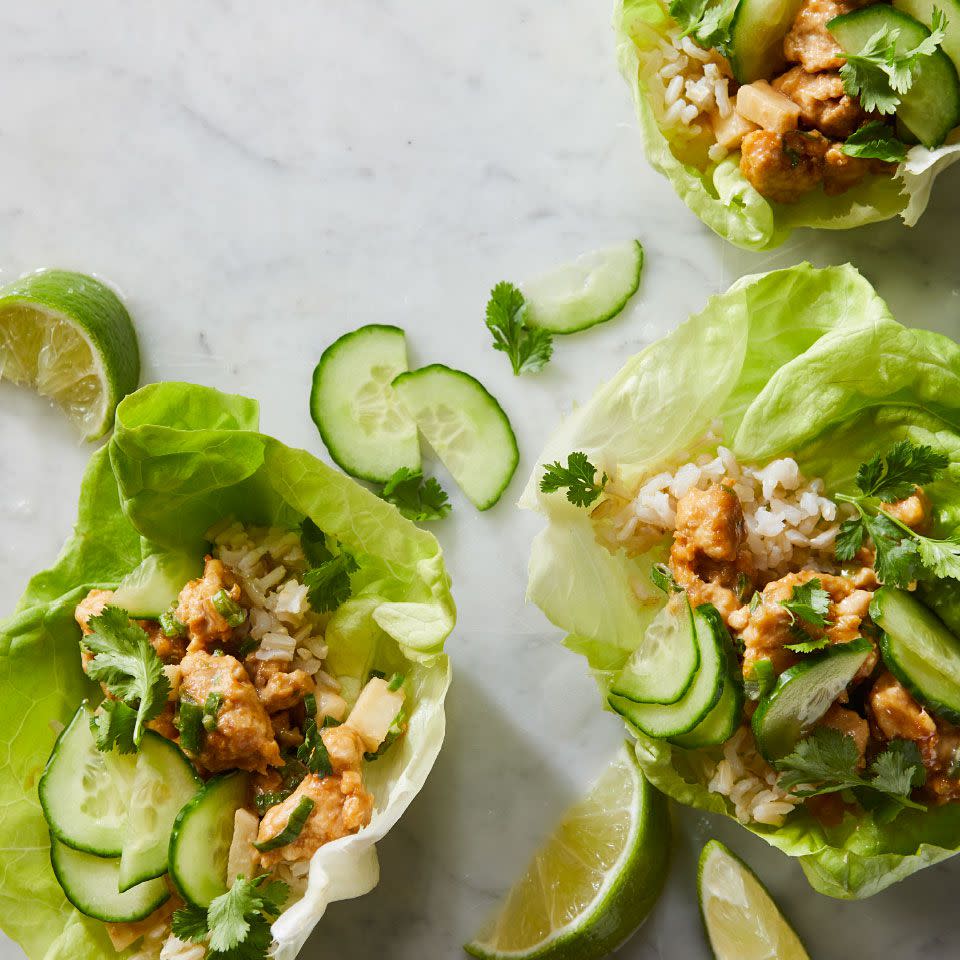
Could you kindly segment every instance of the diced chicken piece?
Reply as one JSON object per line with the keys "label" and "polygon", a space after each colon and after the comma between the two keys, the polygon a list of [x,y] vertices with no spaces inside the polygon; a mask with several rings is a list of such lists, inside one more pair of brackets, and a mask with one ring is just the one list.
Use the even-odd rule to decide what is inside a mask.
{"label": "diced chicken piece", "polygon": [[769,83],[763,80],[759,80],[743,86],[737,91],[736,111],[745,119],[766,130],[778,133],[784,133],[797,129],[801,108],[792,100],[772,87]]}
{"label": "diced chicken piece", "polygon": [[222,589],[232,601],[239,602],[241,598],[240,587],[220,560],[206,556],[203,577],[187,583],[180,592],[175,615],[187,628],[190,642],[188,648],[190,652],[209,649],[214,646],[223,644],[232,638],[233,629],[222,614],[214,606],[213,599]]}
{"label": "diced chicken piece", "polygon": [[840,195],[856,186],[869,174],[886,171],[886,165],[876,160],[850,156],[843,152],[839,143],[830,145],[824,156],[823,177],[823,189],[826,194],[832,196]]}
{"label": "diced chicken piece", "polygon": [[245,665],[266,711],[271,714],[281,711],[287,710],[303,700],[304,696],[315,691],[316,686],[313,680],[305,671],[298,669],[291,671],[284,670],[285,663],[274,660],[266,661],[251,655],[246,658]]}
{"label": "diced chicken piece", "polygon": [[253,844],[257,840],[260,822],[258,817],[249,810],[241,808],[235,812],[233,833],[229,851],[226,882],[228,887],[232,886],[238,876],[243,876],[250,879],[256,876],[259,854]]}
{"label": "diced chicken piece", "polygon": [[763,197],[776,202],[788,204],[796,201],[822,184],[824,159],[829,143],[819,135],[795,131],[781,134],[765,130],[759,130],[745,136],[741,148],[740,168],[745,177]]}
{"label": "diced chicken piece", "polygon": [[827,28],[828,23],[837,16],[855,9],[858,4],[854,2],[839,2],[835,0],[805,0],[784,40],[784,55],[788,61],[798,63],[809,73],[839,69],[845,62],[842,49]]}
{"label": "diced chicken piece", "polygon": [[856,745],[859,756],[858,765],[861,769],[865,766],[865,754],[870,734],[868,721],[854,711],[834,703],[819,721],[819,726],[829,727],[853,739]]}
{"label": "diced chicken piece", "polygon": [[744,546],[745,530],[742,507],[736,494],[727,486],[715,484],[704,490],[693,488],[677,504],[676,529],[669,562],[670,567],[678,583],[687,589],[690,600],[695,606],[708,602],[712,603],[727,622],[743,604],[737,590],[745,585],[749,590],[753,573],[752,558]]}
{"label": "diced chicken piece", "polygon": [[261,865],[267,870],[284,861],[299,861],[307,859],[324,844],[357,832],[369,823],[372,816],[374,797],[364,789],[360,769],[365,746],[356,733],[345,726],[324,729],[321,734],[329,755],[335,775],[322,777],[312,773],[307,775],[290,797],[268,810],[260,824],[258,840],[262,843],[279,835],[286,826],[302,797],[310,797],[314,806],[300,834],[293,842],[277,849],[260,854]]}
{"label": "diced chicken piece", "polygon": [[845,94],[842,78],[837,70],[812,74],[797,65],[772,82],[773,88],[789,98],[798,105],[801,119],[806,125],[832,138],[845,141],[865,120],[867,116],[858,99]]}
{"label": "diced chicken piece", "polygon": [[891,673],[885,671],[877,680],[872,688],[868,699],[870,710],[877,728],[886,740],[905,739],[915,741],[926,740],[937,735],[937,728],[934,720]]}
{"label": "diced chicken piece", "polygon": [[114,948],[119,953],[123,952],[136,941],[155,928],[166,925],[175,910],[183,906],[183,902],[178,896],[174,895],[155,911],[139,921],[115,923],[105,922],[104,926]]}
{"label": "diced chicken piece", "polygon": [[393,722],[403,707],[405,693],[402,689],[391,691],[386,680],[375,677],[370,679],[361,692],[345,723],[361,737],[368,752],[375,752],[384,741]]}
{"label": "diced chicken piece", "polygon": [[202,651],[187,653],[182,663],[181,700],[185,696],[200,704],[204,703],[211,692],[219,692],[224,699],[217,715],[216,729],[204,734],[198,763],[208,771],[215,772],[236,768],[264,773],[268,766],[280,766],[282,761],[269,717],[243,665],[230,655],[212,655]]}
{"label": "diced chicken piece", "polygon": [[938,734],[933,749],[921,751],[928,774],[923,790],[925,799],[937,805],[960,799],[960,779],[957,775],[960,758],[960,728],[946,721],[937,720]]}
{"label": "diced chicken piece", "polygon": [[114,591],[93,589],[87,595],[77,606],[74,613],[75,619],[85,636],[92,632],[88,624],[90,619],[101,614],[114,595]]}
{"label": "diced chicken piece", "polygon": [[925,493],[920,487],[916,487],[914,493],[905,499],[896,502],[883,505],[883,510],[905,525],[920,533],[925,533],[929,532],[931,512],[931,502]]}
{"label": "diced chicken piece", "polygon": [[756,124],[743,117],[735,110],[731,110],[726,117],[721,117],[719,113],[712,114],[711,121],[713,131],[716,142],[728,150],[738,149],[745,135],[759,128]]}

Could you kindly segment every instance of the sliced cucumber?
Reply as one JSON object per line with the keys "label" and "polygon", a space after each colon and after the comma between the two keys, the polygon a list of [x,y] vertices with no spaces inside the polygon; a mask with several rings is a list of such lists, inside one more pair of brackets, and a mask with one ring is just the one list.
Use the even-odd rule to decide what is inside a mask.
{"label": "sliced cucumber", "polygon": [[626,244],[595,251],[522,284],[525,306],[524,320],[528,324],[546,329],[556,334],[568,334],[583,330],[608,320],[620,313],[639,287],[644,257],[642,245],[636,239]]}
{"label": "sliced cucumber", "polygon": [[[896,112],[897,119],[927,147],[939,146],[960,120],[960,81],[954,62],[939,48],[932,55],[920,57],[916,65],[913,83],[908,92],[901,96],[901,102]],[[835,18],[826,25],[844,51],[851,54],[857,54],[879,30],[896,31],[896,51],[903,54],[930,36],[929,29],[911,16],[886,4],[875,4]]]}
{"label": "sliced cucumber", "polygon": [[611,686],[611,694],[640,703],[673,704],[682,697],[692,683],[700,662],[700,653],[693,621],[693,613],[685,596],[675,595],[648,627],[641,642]]}
{"label": "sliced cucumber", "polygon": [[722,639],[713,622],[699,607],[693,614],[698,646],[700,651],[700,666],[692,683],[682,698],[673,704],[641,704],[611,694],[608,699],[610,706],[632,725],[649,736],[659,738],[671,738],[690,732],[705,718],[721,699],[726,677],[727,661]]}
{"label": "sliced cucumber", "polygon": [[871,643],[862,636],[848,643],[833,645],[817,655],[811,656],[781,674],[774,689],[761,701],[752,718],[753,731],[760,751],[767,760],[773,761],[781,758],[790,752],[796,743],[826,712],[851,681],[873,649]]}
{"label": "sliced cucumber", "polygon": [[736,80],[742,84],[771,79],[784,64],[783,41],[804,0],[740,0],[732,20],[729,59]]}
{"label": "sliced cucumber", "polygon": [[934,10],[938,8],[943,11],[946,17],[945,36],[940,47],[950,58],[956,68],[960,72],[960,0],[894,0],[893,6],[909,15],[922,24],[928,26],[932,23]]}
{"label": "sliced cucumber", "polygon": [[169,899],[170,891],[164,879],[160,878],[147,881],[124,892],[118,890],[120,860],[115,858],[103,858],[69,848],[51,835],[51,862],[54,873],[68,900],[84,915],[106,922],[132,922],[144,919]]}
{"label": "sliced cucumber", "polygon": [[671,738],[671,742],[683,748],[694,749],[725,743],[735,733],[741,722],[743,714],[744,694],[741,674],[731,639],[720,614],[712,605],[704,605],[697,609],[706,617],[712,620],[714,628],[721,636],[726,660],[726,672],[721,696],[715,707],[707,714],[701,722],[688,733]]}
{"label": "sliced cucumber", "polygon": [[122,848],[119,877],[119,890],[124,891],[146,880],[163,875],[167,870],[171,832],[178,813],[201,788],[202,783],[190,762],[177,745],[149,729],[141,742],[136,764],[136,771],[132,786]]}
{"label": "sliced cucumber", "polygon": [[121,854],[130,788],[134,779],[136,759],[134,754],[104,753],[98,749],[90,727],[91,710],[82,704],[56,741],[38,785],[39,799],[51,833],[66,846],[103,857],[117,857]]}
{"label": "sliced cucumber", "polygon": [[390,383],[408,368],[405,334],[399,327],[385,325],[367,325],[339,338],[324,351],[314,371],[310,403],[311,415],[333,460],[350,475],[375,483],[385,483],[400,468],[419,469],[421,462],[416,425],[397,402]]}
{"label": "sliced cucumber", "polygon": [[198,907],[207,907],[213,899],[227,891],[227,867],[236,810],[246,805],[249,780],[244,772],[237,772],[211,779],[204,787],[178,814],[171,833],[168,860],[170,877],[184,899]]}
{"label": "sliced cucumber", "polygon": [[916,699],[940,715],[955,722],[960,722],[960,642],[932,612],[909,593],[886,586],[876,592],[870,610],[872,619],[883,631],[880,647],[884,662],[888,668]]}
{"label": "sliced cucumber", "polygon": [[919,581],[917,589],[917,594],[924,604],[929,607],[954,635],[960,637],[960,581],[949,579],[930,581]]}
{"label": "sliced cucumber", "polygon": [[133,619],[157,619],[177,601],[180,591],[187,582],[200,576],[202,565],[195,556],[175,553],[171,554],[152,554],[145,559],[121,581],[110,603],[126,610]]}
{"label": "sliced cucumber", "polygon": [[486,510],[497,502],[513,476],[519,459],[516,439],[509,420],[497,401],[475,378],[463,372],[437,363],[399,376],[392,383],[401,403],[462,490],[478,509]]}

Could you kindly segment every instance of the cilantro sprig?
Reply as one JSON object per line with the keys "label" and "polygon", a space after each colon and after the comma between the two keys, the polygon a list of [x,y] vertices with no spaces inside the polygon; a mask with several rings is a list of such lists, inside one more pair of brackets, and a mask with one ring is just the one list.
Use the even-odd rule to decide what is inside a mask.
{"label": "cilantro sprig", "polygon": [[336,556],[327,546],[325,534],[309,517],[301,523],[301,545],[310,568],[303,575],[303,582],[308,588],[308,598],[313,610],[319,613],[332,611],[352,596],[351,574],[360,568],[354,557],[342,547]]}
{"label": "cilantro sprig", "polygon": [[[145,631],[129,617],[128,612],[116,606],[108,606],[98,615],[90,618],[88,625],[91,631],[81,642],[94,656],[86,665],[86,673],[93,679],[102,683],[113,697],[130,709],[129,713],[116,707],[104,707],[105,719],[98,722],[98,746],[104,750],[115,744],[125,752],[131,752],[140,745],[147,722],[159,715],[166,703],[170,690],[170,684],[163,670],[163,666]],[[132,723],[130,714],[136,712]]]}
{"label": "cilantro sprig", "polygon": [[529,326],[524,322],[525,302],[522,292],[512,283],[502,282],[496,285],[491,292],[486,308],[486,325],[493,336],[494,349],[506,353],[510,361],[514,375],[541,370],[551,359],[553,347],[551,334],[545,329]]}
{"label": "cilantro sprig", "polygon": [[849,156],[899,163],[906,159],[907,146],[895,136],[891,128],[882,121],[876,120],[865,124],[847,138],[841,148],[841,152]]}
{"label": "cilantro sprig", "polygon": [[912,88],[921,60],[935,53],[945,37],[946,18],[941,10],[935,6],[929,35],[913,48],[900,51],[900,29],[890,26],[881,27],[870,37],[858,52],[845,52],[846,63],[839,69],[845,92],[851,96],[858,96],[865,111],[892,115],[900,105],[902,96]]}
{"label": "cilantro sprig", "polygon": [[925,782],[926,776],[917,745],[913,741],[893,740],[871,763],[865,776],[858,772],[859,752],[852,737],[830,727],[819,727],[808,737],[798,742],[791,753],[774,764],[780,772],[779,786],[799,797],[809,797],[848,790],[858,791],[862,797],[864,791],[880,795],[886,806],[881,817],[889,822],[904,808],[926,810],[924,806],[910,799],[911,791]]}
{"label": "cilantro sprig", "polygon": [[597,481],[597,469],[589,460],[585,453],[578,451],[569,454],[566,467],[558,461],[547,465],[540,481],[540,490],[548,494],[566,488],[566,498],[576,506],[583,507],[591,505],[602,493],[608,481],[608,477],[605,471]]}
{"label": "cilantro sprig", "polygon": [[289,896],[289,887],[281,881],[268,881],[266,874],[250,880],[242,876],[237,876],[228,892],[215,898],[206,909],[189,905],[175,911],[172,920],[172,931],[180,940],[207,944],[207,957],[211,960],[265,960],[272,942],[271,923],[280,913]]}
{"label": "cilantro sprig", "polygon": [[391,476],[380,492],[381,498],[395,505],[404,516],[416,522],[442,519],[449,514],[451,507],[446,493],[434,477],[424,478],[422,471],[401,467]]}
{"label": "cilantro sprig", "polygon": [[876,555],[875,567],[882,582],[904,588],[924,576],[960,579],[960,538],[935,539],[921,535],[884,510],[885,505],[910,496],[916,487],[936,479],[949,462],[947,455],[931,447],[902,440],[883,454],[877,454],[859,468],[856,478],[859,495],[836,494],[836,499],[854,505],[857,515],[842,522],[836,541],[835,554],[840,562],[850,562],[867,539],[873,542]]}
{"label": "cilantro sprig", "polygon": [[800,654],[812,653],[828,646],[830,642],[828,636],[813,637],[799,621],[824,630],[831,625],[827,617],[831,600],[830,595],[822,586],[822,581],[815,577],[804,583],[794,585],[790,598],[779,602],[790,614],[792,631],[797,638],[796,642],[786,645],[787,649]]}

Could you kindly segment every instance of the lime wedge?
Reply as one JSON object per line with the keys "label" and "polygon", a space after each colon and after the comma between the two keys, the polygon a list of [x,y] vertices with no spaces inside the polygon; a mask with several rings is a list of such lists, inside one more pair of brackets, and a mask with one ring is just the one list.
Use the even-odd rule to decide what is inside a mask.
{"label": "lime wedge", "polygon": [[31,387],[60,406],[88,441],[98,439],[111,429],[116,404],[138,385],[140,373],[139,349],[135,331],[125,307],[114,292],[98,280],[82,274],[57,270],[46,270],[28,275],[0,289],[0,379]]}
{"label": "lime wedge", "polygon": [[666,799],[644,780],[630,744],[625,745],[585,798],[572,807],[474,940],[464,946],[467,952],[479,958],[531,958],[585,960],[603,957],[623,943],[648,916],[664,885],[669,857],[670,827]]}
{"label": "lime wedge", "polygon": [[698,873],[698,891],[702,917],[714,956],[719,960],[810,960],[802,943],[756,875],[722,843],[712,839],[705,846],[701,854]]}

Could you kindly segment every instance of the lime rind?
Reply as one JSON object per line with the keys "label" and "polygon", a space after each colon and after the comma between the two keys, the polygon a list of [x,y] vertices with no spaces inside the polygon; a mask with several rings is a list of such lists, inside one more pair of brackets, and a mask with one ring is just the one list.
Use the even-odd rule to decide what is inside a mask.
{"label": "lime rind", "polygon": [[137,336],[127,310],[114,291],[93,277],[68,271],[46,270],[27,275],[0,289],[0,378],[31,387],[55,402],[80,429],[85,439],[97,440],[111,429],[116,404],[137,387],[141,373]]}
{"label": "lime rind", "polygon": [[[617,949],[644,922],[660,895],[666,878],[669,855],[670,830],[669,815],[665,798],[648,783],[641,772],[631,745],[627,743],[585,799],[570,809],[552,837],[505,899],[498,913],[488,921],[480,935],[463,947],[468,954],[486,960],[595,960]],[[513,897],[522,893],[523,885],[531,883],[541,856],[548,852],[560,834],[581,820],[593,819],[599,822],[610,815],[611,807],[600,802],[605,789],[630,817],[629,831],[618,856],[605,870],[605,877],[587,906],[540,940],[518,949],[502,949],[491,939],[500,929]],[[597,868],[589,863],[592,856],[602,857],[602,853],[577,845],[575,841],[566,847],[579,870]],[[619,775],[620,780],[616,790],[610,790]],[[556,877],[546,881],[556,889]]]}
{"label": "lime rind", "polygon": [[[800,938],[783,914],[761,880],[749,866],[720,841],[713,839],[705,844],[698,863],[697,879],[699,908],[706,936],[715,960],[746,960],[750,958],[775,957],[779,960],[811,960]],[[728,932],[720,927],[721,919],[715,917],[704,900],[704,891],[717,887],[717,878],[724,875],[723,885],[729,898],[723,900],[732,912],[738,911],[743,915],[737,931],[742,934],[738,947],[719,942],[719,937]],[[735,903],[731,896],[736,892],[740,893]],[[762,912],[750,909],[758,905],[762,907]],[[723,918],[731,923],[737,923],[735,919]],[[738,880],[740,884],[739,890],[734,890]]]}

